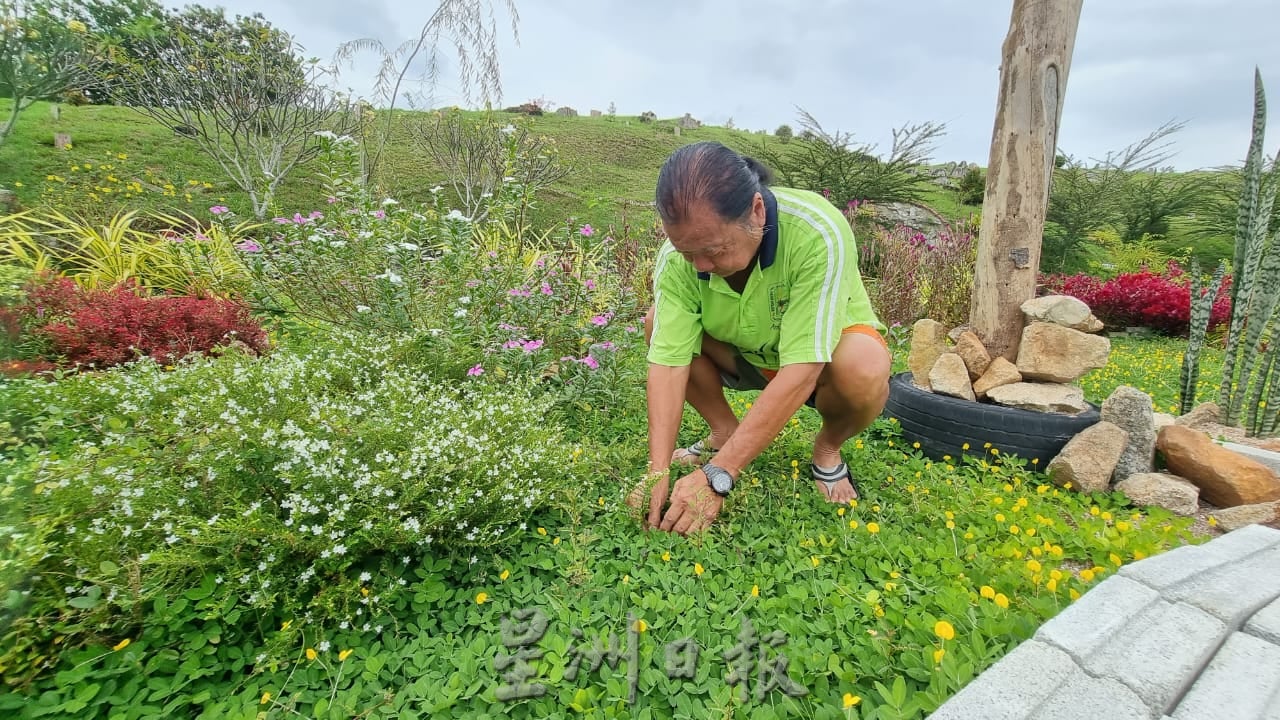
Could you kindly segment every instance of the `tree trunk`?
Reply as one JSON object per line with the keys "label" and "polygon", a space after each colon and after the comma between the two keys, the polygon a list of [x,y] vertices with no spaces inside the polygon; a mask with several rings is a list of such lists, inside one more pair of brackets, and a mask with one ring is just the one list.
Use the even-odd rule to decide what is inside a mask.
{"label": "tree trunk", "polygon": [[1024,324],[1020,304],[1034,297],[1040,259],[1044,223],[1070,62],[1083,0],[1014,0],[1010,28],[1003,46],[998,102],[987,174],[970,317],[970,324],[991,353],[1015,361]]}

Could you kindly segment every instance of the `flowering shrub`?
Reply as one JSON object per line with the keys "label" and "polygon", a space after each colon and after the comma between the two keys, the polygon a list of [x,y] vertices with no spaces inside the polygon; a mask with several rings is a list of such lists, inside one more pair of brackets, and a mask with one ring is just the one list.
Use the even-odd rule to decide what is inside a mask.
{"label": "flowering shrub", "polygon": [[[404,581],[395,581],[421,553],[492,545],[526,529],[522,521],[566,484],[573,454],[548,416],[549,404],[515,383],[440,384],[405,361],[406,339],[345,334],[305,351],[284,351],[263,360],[235,352],[217,360],[192,358],[168,373],[149,360],[96,375],[74,376],[55,385],[27,381],[0,384],[0,416],[25,440],[40,439],[45,446],[22,472],[6,475],[5,483],[30,494],[28,520],[48,537],[48,553],[36,553],[30,571],[58,579],[36,585],[38,610],[9,628],[0,646],[16,650],[64,636],[68,648],[105,630],[125,636],[157,599],[200,599],[195,606],[224,617],[250,611],[267,625],[279,620],[377,634],[383,630],[382,614],[405,598]],[[229,624],[222,639],[236,643],[238,632]],[[29,668],[1,657],[0,668]]]}
{"label": "flowering shrub", "polygon": [[257,351],[267,350],[267,336],[242,303],[222,299],[173,296],[141,297],[131,283],[108,290],[84,290],[67,278],[57,278],[34,287],[23,305],[18,308],[20,324],[27,326],[34,335],[47,341],[50,352],[73,364],[104,368],[124,363],[145,355],[161,363],[172,363],[191,353],[206,352],[220,345],[238,341]]}
{"label": "flowering shrub", "polygon": [[[869,231],[864,230],[858,238],[859,266],[876,312],[887,325],[898,323],[908,326],[926,316],[950,326],[962,324],[968,316],[972,287],[973,264],[976,258],[976,244],[972,235],[966,232],[943,232],[935,240],[904,225],[888,230],[872,225]],[[855,226],[868,227],[861,219],[858,203],[851,203],[846,214]]]}
{"label": "flowering shrub", "polygon": [[[1186,336],[1190,321],[1190,279],[1177,263],[1169,262],[1163,275],[1144,268],[1138,272],[1120,274],[1107,281],[1083,274],[1068,276],[1056,275],[1043,279],[1045,291],[1074,296],[1086,303],[1098,318],[1111,328],[1138,326],[1147,327],[1166,335]],[[1229,322],[1231,283],[1229,276],[1224,281],[1214,302],[1209,325],[1210,331]]]}

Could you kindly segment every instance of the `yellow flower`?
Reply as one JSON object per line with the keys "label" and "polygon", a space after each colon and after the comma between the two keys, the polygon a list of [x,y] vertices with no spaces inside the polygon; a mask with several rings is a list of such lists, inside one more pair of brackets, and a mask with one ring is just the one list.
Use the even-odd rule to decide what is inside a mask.
{"label": "yellow flower", "polygon": [[1007,597],[1002,593],[997,593],[993,601],[1001,608],[1007,609],[1009,605],[1009,601]]}
{"label": "yellow flower", "polygon": [[540,535],[545,536],[547,535],[547,530],[543,527],[538,527],[536,532]]}
{"label": "yellow flower", "polygon": [[1120,567],[1123,563],[1122,559],[1116,553],[1111,553],[1109,558],[1112,563],[1118,567]]}
{"label": "yellow flower", "polygon": [[933,652],[933,659],[936,664],[940,664],[945,654],[945,649],[939,648]]}
{"label": "yellow flower", "polygon": [[265,704],[269,702],[272,696],[270,692],[264,692],[261,697],[260,704]]}
{"label": "yellow flower", "polygon": [[1133,526],[1128,522],[1124,521],[1116,522],[1116,529],[1121,532],[1126,532],[1130,530]]}
{"label": "yellow flower", "polygon": [[130,638],[125,638],[115,645],[113,646],[112,651],[118,651],[122,650],[128,646],[131,642]]}
{"label": "yellow flower", "polygon": [[661,555],[661,559],[665,562],[669,562],[671,558],[670,554],[669,552],[665,552]]}
{"label": "yellow flower", "polygon": [[1004,523],[1006,519],[1002,513],[997,513],[993,518],[999,523]]}
{"label": "yellow flower", "polygon": [[694,568],[694,572],[696,576],[701,576],[704,572],[704,567],[699,563],[695,563]]}
{"label": "yellow flower", "polygon": [[837,511],[838,516],[844,516],[847,510],[843,507],[839,507]]}
{"label": "yellow flower", "polygon": [[845,693],[843,696],[843,706],[845,709],[852,708],[859,704],[861,700],[860,696],[849,693]]}
{"label": "yellow flower", "polygon": [[1090,508],[1090,514],[1094,516],[1098,516],[1100,513],[1100,509],[1096,506],[1094,506]]}
{"label": "yellow flower", "polygon": [[1212,527],[1217,526],[1218,522],[1214,516],[1210,515],[1207,520],[1207,524]]}
{"label": "yellow flower", "polygon": [[1145,553],[1139,550],[1136,550],[1132,552],[1134,561],[1145,559],[1146,555]]}
{"label": "yellow flower", "polygon": [[879,525],[875,522],[869,522],[866,527],[869,533],[873,534],[877,534],[880,530]]}
{"label": "yellow flower", "polygon": [[966,451],[970,449],[970,444],[966,442],[962,446],[962,450]]}
{"label": "yellow flower", "polygon": [[858,521],[856,520],[850,520],[849,523],[849,528],[852,530],[856,530],[859,525]]}
{"label": "yellow flower", "polygon": [[1081,595],[1076,589],[1072,588],[1069,591],[1069,595],[1072,601],[1079,599]]}
{"label": "yellow flower", "polygon": [[953,626],[947,620],[939,620],[935,623],[934,630],[934,634],[944,640],[952,640],[955,636],[955,632]]}
{"label": "yellow flower", "polygon": [[635,629],[638,633],[642,633],[646,632],[649,627],[643,618],[636,620]]}
{"label": "yellow flower", "polygon": [[1036,529],[1034,528],[1029,528],[1025,531],[1027,536],[1034,536],[1036,533]]}
{"label": "yellow flower", "polygon": [[1010,526],[1009,531],[1012,534],[1016,535],[1021,532],[1020,527],[1015,524]]}
{"label": "yellow flower", "polygon": [[81,21],[72,19],[67,22],[67,28],[75,33],[82,34],[87,32],[87,26]]}
{"label": "yellow flower", "polygon": [[500,580],[504,581],[509,578],[510,572],[508,569],[504,569],[500,574]]}
{"label": "yellow flower", "polygon": [[339,661],[343,662],[350,656],[353,651],[352,649],[346,649],[339,652],[338,657]]}
{"label": "yellow flower", "polygon": [[313,661],[317,659],[318,655],[317,651],[313,648],[307,648],[305,652],[306,657],[309,661]]}
{"label": "yellow flower", "polygon": [[817,556],[811,556],[811,562],[813,567],[815,568],[819,566],[821,561]]}
{"label": "yellow flower", "polygon": [[282,632],[288,630],[292,624],[292,620],[287,620],[282,623],[281,630]]}
{"label": "yellow flower", "polygon": [[560,539],[558,536],[553,539],[553,545],[559,545],[561,541],[561,537]]}
{"label": "yellow flower", "polygon": [[751,597],[759,597],[760,590],[758,585],[753,585],[751,592]]}
{"label": "yellow flower", "polygon": [[995,592],[993,588],[985,585],[980,588],[980,596],[989,599],[994,598]]}
{"label": "yellow flower", "polygon": [[951,520],[947,520],[946,525],[947,529],[954,529],[955,527],[955,522]]}
{"label": "yellow flower", "polygon": [[1101,512],[1101,519],[1105,521],[1110,522],[1114,516],[1109,512]]}
{"label": "yellow flower", "polygon": [[1004,501],[1002,497],[995,497],[992,501],[993,504],[998,506],[1003,504]]}
{"label": "yellow flower", "polygon": [[950,520],[954,520],[955,516],[953,512],[948,510],[944,514],[946,519]]}
{"label": "yellow flower", "polygon": [[361,591],[362,596],[367,597],[369,596],[370,592],[368,588],[367,587],[363,587],[362,586]]}
{"label": "yellow flower", "polygon": [[623,584],[628,584],[629,582],[629,574],[624,574],[622,581]]}
{"label": "yellow flower", "polygon": [[477,604],[484,604],[488,599],[487,593],[483,592],[479,592],[474,599]]}

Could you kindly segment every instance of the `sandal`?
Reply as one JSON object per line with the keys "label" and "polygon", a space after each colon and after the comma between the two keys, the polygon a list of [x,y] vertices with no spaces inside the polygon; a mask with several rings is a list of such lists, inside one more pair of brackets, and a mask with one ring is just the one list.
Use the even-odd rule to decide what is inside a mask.
{"label": "sandal", "polygon": [[847,479],[855,493],[855,499],[861,499],[861,491],[857,482],[853,477],[847,464],[842,461],[833,471],[827,472],[822,470],[814,464],[810,463],[811,477],[825,486],[828,500],[837,483]]}
{"label": "sandal", "polygon": [[682,462],[690,464],[701,464],[710,460],[719,450],[707,447],[704,440],[699,440],[688,447],[677,450],[683,451],[684,455],[674,459],[678,462]]}

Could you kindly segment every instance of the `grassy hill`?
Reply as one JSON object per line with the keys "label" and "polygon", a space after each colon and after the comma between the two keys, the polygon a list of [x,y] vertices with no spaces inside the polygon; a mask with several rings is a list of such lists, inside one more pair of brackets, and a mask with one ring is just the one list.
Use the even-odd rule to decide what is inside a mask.
{"label": "grassy hill", "polygon": [[[227,180],[213,159],[203,154],[192,140],[178,136],[136,112],[125,108],[94,106],[60,106],[60,118],[55,120],[47,103],[37,103],[21,116],[14,136],[0,148],[0,187],[14,188],[24,205],[35,205],[46,192],[54,193],[53,204],[73,209],[84,207],[178,208],[200,213],[213,204],[224,204],[247,216],[252,208],[247,198]],[[775,137],[709,126],[674,134],[675,120],[641,123],[637,117],[567,117],[546,115],[532,119],[534,130],[553,139],[572,173],[545,193],[534,216],[545,226],[571,218],[605,227],[618,220],[624,201],[641,204],[631,222],[650,222],[653,214],[643,206],[651,201],[659,167],[672,150],[690,142],[714,139],[745,153],[754,153],[764,143],[777,143]],[[406,139],[395,137],[377,179],[385,193],[403,200],[422,200],[442,176]],[[320,200],[318,180],[305,168],[288,179],[277,197],[280,211],[287,214],[314,209]],[[943,215],[962,218],[977,210],[960,206],[951,193],[939,188],[930,202]],[[71,134],[72,150],[54,149],[54,133]],[[120,192],[133,181],[141,191],[120,202]],[[0,100],[0,114],[9,101]],[[109,193],[94,188],[117,188]]]}

